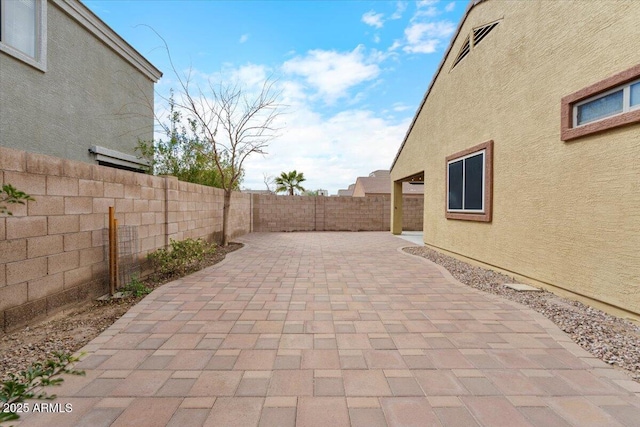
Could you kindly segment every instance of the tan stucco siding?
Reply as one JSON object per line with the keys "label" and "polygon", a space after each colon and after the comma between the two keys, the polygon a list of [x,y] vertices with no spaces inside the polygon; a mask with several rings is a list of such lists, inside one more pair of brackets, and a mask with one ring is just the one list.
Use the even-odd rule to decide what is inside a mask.
{"label": "tan stucco siding", "polygon": [[57,7],[55,3],[49,2],[47,8],[47,71],[43,72],[24,63],[5,53],[0,53],[0,128],[2,132],[0,145],[86,162],[93,162],[93,157],[87,152],[90,146],[97,145],[133,155],[138,139],[150,140],[153,135],[153,82],[87,30]]}
{"label": "tan stucco siding", "polygon": [[[420,169],[425,171],[424,240],[428,244],[640,314],[640,125],[632,125],[564,143],[560,139],[561,98],[640,63],[640,32],[636,29],[640,18],[640,5],[637,1],[559,2],[544,1],[512,2],[490,0],[474,7],[469,14],[392,170],[392,179],[398,179]],[[494,140],[493,220],[490,224],[445,219],[445,157],[488,140]],[[450,66],[471,29],[502,18],[499,25],[452,70]]]}

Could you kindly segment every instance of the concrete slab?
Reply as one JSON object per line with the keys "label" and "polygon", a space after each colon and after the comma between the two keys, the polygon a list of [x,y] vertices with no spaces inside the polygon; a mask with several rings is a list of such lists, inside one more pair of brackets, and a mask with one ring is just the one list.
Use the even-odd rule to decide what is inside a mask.
{"label": "concrete slab", "polygon": [[421,231],[403,231],[401,235],[396,235],[396,238],[397,237],[410,242],[417,246],[424,246],[423,237],[423,232]]}
{"label": "concrete slab", "polygon": [[540,292],[543,291],[539,288],[534,287],[526,284],[512,283],[508,283],[510,284],[504,284],[505,287],[521,292],[522,291]]}

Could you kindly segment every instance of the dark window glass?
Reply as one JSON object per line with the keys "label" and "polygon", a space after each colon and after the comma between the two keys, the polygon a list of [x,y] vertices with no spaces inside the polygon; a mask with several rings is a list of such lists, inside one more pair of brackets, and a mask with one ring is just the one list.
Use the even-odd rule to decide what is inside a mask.
{"label": "dark window glass", "polygon": [[449,182],[448,209],[463,209],[463,161],[461,160],[449,164],[448,168],[449,178]]}
{"label": "dark window glass", "polygon": [[464,209],[475,210],[482,210],[483,196],[482,192],[483,186],[483,160],[484,154],[481,153],[465,159],[465,172],[464,183],[465,187],[464,200]]}

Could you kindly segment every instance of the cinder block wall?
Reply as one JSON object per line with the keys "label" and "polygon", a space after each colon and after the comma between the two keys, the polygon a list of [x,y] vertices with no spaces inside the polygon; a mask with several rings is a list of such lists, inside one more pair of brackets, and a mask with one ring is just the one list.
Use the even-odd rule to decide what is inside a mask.
{"label": "cinder block wall", "polygon": [[[219,239],[221,235],[223,190],[178,181],[175,177],[157,177],[0,147],[0,183],[9,183],[34,197],[36,201],[21,205],[10,205],[13,216],[0,216],[0,328],[5,331],[32,319],[51,314],[72,303],[107,291],[107,262],[104,249],[104,230],[108,225],[108,207],[115,206],[119,225],[137,226],[141,260],[149,252],[165,246],[172,239],[181,240],[187,238]],[[250,195],[233,193],[229,228],[232,238],[250,231]]]}
{"label": "cinder block wall", "polygon": [[[35,201],[22,205],[9,205],[14,216],[0,216],[0,329],[5,331],[35,319],[50,315],[73,303],[107,291],[108,277],[105,247],[105,229],[108,225],[108,208],[113,205],[120,225],[137,226],[139,256],[142,262],[148,253],[169,244],[170,239],[179,240],[202,237],[208,240],[221,240],[224,190],[179,181],[174,177],[157,177],[0,147],[0,183],[9,183],[34,197]],[[390,196],[357,198],[252,195],[233,192],[228,232],[232,238],[254,231],[388,231],[390,218]],[[422,198],[406,197],[404,201],[404,230],[422,230]]]}
{"label": "cinder block wall", "polygon": [[403,197],[403,230],[410,231],[423,231],[424,209],[424,197],[422,196],[418,197],[413,196],[409,197]]}
{"label": "cinder block wall", "polygon": [[[305,231],[390,231],[390,196],[352,197],[318,197],[296,196],[282,196],[253,194],[253,231],[260,232]],[[422,230],[423,210],[423,197],[403,197],[403,229],[409,231]]]}
{"label": "cinder block wall", "polygon": [[269,232],[312,231],[316,230],[316,198],[305,196],[284,196],[253,194],[253,231],[262,232]]}

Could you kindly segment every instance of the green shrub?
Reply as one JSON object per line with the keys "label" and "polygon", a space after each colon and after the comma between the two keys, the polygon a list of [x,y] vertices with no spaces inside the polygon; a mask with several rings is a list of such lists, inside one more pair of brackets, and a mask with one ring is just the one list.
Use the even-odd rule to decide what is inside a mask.
{"label": "green shrub", "polygon": [[165,248],[159,249],[149,254],[148,257],[154,269],[154,271],[162,276],[167,276],[177,274],[182,275],[193,270],[197,269],[198,265],[208,256],[215,252],[215,245],[208,243],[201,239],[195,240],[190,238],[182,241],[170,240],[170,248],[166,249]]}
{"label": "green shrub", "polygon": [[136,277],[133,277],[130,282],[123,289],[123,291],[128,292],[135,298],[143,296],[148,294],[153,290],[148,287]]}
{"label": "green shrub", "polygon": [[54,399],[56,395],[49,395],[41,389],[44,387],[58,385],[63,382],[62,374],[85,375],[84,371],[74,370],[70,366],[80,359],[67,354],[54,353],[54,359],[50,359],[42,363],[35,363],[29,369],[18,374],[9,374],[9,378],[0,384],[0,423],[19,419],[19,412],[28,412],[30,403],[24,401],[29,399],[48,400]]}
{"label": "green shrub", "polygon": [[26,201],[32,201],[36,200],[29,195],[23,192],[18,190],[10,184],[5,184],[0,187],[0,214],[12,215],[12,212],[7,209],[7,204],[20,204],[24,205]]}

